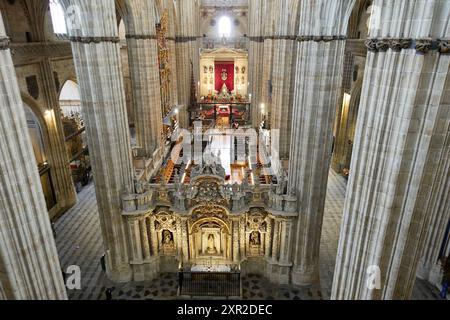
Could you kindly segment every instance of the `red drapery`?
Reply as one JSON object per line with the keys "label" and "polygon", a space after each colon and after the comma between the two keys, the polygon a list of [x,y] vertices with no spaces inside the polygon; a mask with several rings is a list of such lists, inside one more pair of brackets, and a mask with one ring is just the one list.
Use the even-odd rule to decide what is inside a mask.
{"label": "red drapery", "polygon": [[[223,84],[225,83],[227,87],[230,92],[234,90],[234,62],[216,62],[215,65],[215,90],[219,92],[220,94]],[[227,74],[227,78],[226,81],[222,80],[222,74],[223,70],[226,70]]]}

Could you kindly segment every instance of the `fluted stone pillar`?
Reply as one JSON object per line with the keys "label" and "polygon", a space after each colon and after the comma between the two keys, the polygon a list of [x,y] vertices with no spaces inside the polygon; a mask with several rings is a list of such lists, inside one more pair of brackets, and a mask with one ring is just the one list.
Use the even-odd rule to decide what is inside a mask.
{"label": "fluted stone pillar", "polygon": [[183,106],[179,113],[179,125],[183,128],[187,128],[189,123],[189,110],[192,84],[191,79],[192,73],[194,76],[195,86],[196,88],[199,75],[199,24],[200,17],[199,12],[199,5],[197,0],[185,0],[183,1],[177,1],[177,8],[176,13],[177,17],[176,34],[176,57],[178,89],[178,103]]}
{"label": "fluted stone pillar", "polygon": [[[446,258],[445,253],[440,252],[443,241],[446,236],[447,229],[450,222],[450,152],[446,152],[437,165],[435,180],[433,182],[430,202],[427,209],[427,216],[429,216],[426,229],[426,235],[423,252],[419,264],[417,275],[421,278],[427,280],[431,283],[440,286],[443,278],[443,259]],[[450,143],[448,140],[445,144],[449,147]]]}
{"label": "fluted stone pillar", "polygon": [[51,228],[38,172],[35,164],[32,146],[27,130],[26,119],[9,46],[9,42],[3,24],[3,20],[0,13],[0,107],[1,111],[0,126],[0,262],[0,299],[67,299],[56,248]]}
{"label": "fluted stone pillar", "polygon": [[162,119],[161,94],[158,57],[158,45],[156,35],[156,20],[153,0],[125,0],[126,14],[124,18],[126,29],[126,33],[130,72],[133,91],[133,99],[137,145],[143,149],[148,157],[151,157],[154,151],[161,147],[162,141]]}
{"label": "fluted stone pillar", "polygon": [[232,226],[233,236],[232,234],[233,240],[233,261],[234,263],[238,263],[239,261],[239,221],[240,220],[236,219],[232,221]]}
{"label": "fluted stone pillar", "polygon": [[107,275],[114,281],[130,281],[132,274],[129,262],[129,258],[126,222],[121,215],[122,211],[122,195],[134,193],[133,182],[134,172],[132,166],[130,141],[121,63],[117,23],[114,0],[104,0],[100,2],[87,0],[63,0],[64,6],[76,12],[68,21],[75,66],[80,88],[81,103],[86,127],[91,160],[95,181],[95,187],[106,258]]}
{"label": "fluted stone pillar", "polygon": [[240,241],[239,239],[240,253],[240,257],[241,261],[245,259],[247,257],[246,244],[247,242],[246,237],[245,220],[243,217],[240,219],[239,228],[239,233]]}
{"label": "fluted stone pillar", "polygon": [[335,113],[336,105],[339,101],[345,43],[345,37],[348,21],[354,1],[341,0],[329,1],[321,0],[319,1],[301,1],[299,10],[301,11],[299,32],[293,117],[291,140],[296,142],[291,148],[289,163],[289,189],[298,195],[299,213],[295,228],[292,281],[295,285],[306,285],[319,281],[319,250],[328,175],[331,156],[333,122]]}
{"label": "fluted stone pillar", "polygon": [[132,248],[132,252],[131,257],[132,258],[131,262],[135,264],[142,264],[143,260],[143,253],[142,248],[141,235],[140,222],[138,217],[129,217],[128,219],[127,217],[128,228],[128,232],[130,236],[131,241],[130,242],[130,247]]}
{"label": "fluted stone pillar", "polygon": [[257,129],[262,121],[261,110],[263,79],[263,67],[264,31],[264,0],[249,0],[249,71],[250,93],[252,94],[251,107],[251,114],[252,126]]}
{"label": "fluted stone pillar", "polygon": [[275,0],[275,7],[278,12],[275,16],[275,31],[273,37],[273,42],[274,54],[273,52],[272,90],[271,117],[270,121],[272,133],[276,129],[278,134],[272,135],[273,139],[277,139],[278,151],[278,155],[280,159],[288,159],[290,150],[290,138],[292,122],[292,114],[294,95],[295,73],[295,68],[297,61],[297,46],[296,35],[298,31],[298,22],[300,1],[294,0]]}
{"label": "fluted stone pillar", "polygon": [[262,84],[261,93],[260,108],[263,107],[259,112],[263,112],[263,118],[269,121],[270,119],[272,96],[272,71],[273,65],[274,43],[272,37],[274,33],[274,28],[276,13],[276,8],[274,8],[275,0],[266,0],[264,3],[264,20],[265,22],[263,30],[264,41],[263,46],[263,53]]}
{"label": "fluted stone pillar", "polygon": [[280,224],[279,220],[275,218],[274,221],[274,226],[272,248],[271,256],[272,262],[277,262],[278,260],[279,243],[280,239],[279,237],[280,229]]}
{"label": "fluted stone pillar", "polygon": [[189,261],[189,249],[188,232],[187,219],[181,219],[181,227],[182,247],[182,251],[183,257],[182,257],[185,262]]}
{"label": "fluted stone pillar", "polygon": [[337,107],[342,110],[340,116],[337,133],[335,140],[332,162],[331,166],[336,172],[341,173],[344,168],[350,169],[350,164],[352,149],[356,126],[357,117],[359,108],[362,85],[362,76],[358,76],[360,77],[356,82],[353,89],[350,93],[350,98],[348,101],[342,98],[342,104]]}
{"label": "fluted stone pillar", "polygon": [[56,198],[58,205],[58,209],[56,214],[68,209],[76,203],[77,197],[69,165],[68,155],[66,150],[64,130],[61,111],[57,94],[59,88],[56,88],[51,62],[49,58],[45,58],[40,61],[40,66],[42,71],[44,86],[43,95],[46,105],[51,108],[51,112],[45,116],[46,125],[48,129],[49,137],[49,142],[48,155],[51,172],[52,181],[54,185]]}
{"label": "fluted stone pillar", "polygon": [[281,221],[281,230],[282,230],[281,234],[280,257],[280,264],[284,266],[291,266],[291,262],[292,234],[292,221],[289,219],[285,219]]}
{"label": "fluted stone pillar", "polygon": [[450,125],[450,105],[449,76],[450,58],[448,41],[440,42],[436,39],[449,39],[450,2],[446,0],[424,1],[416,0],[376,1],[374,5],[382,8],[377,23],[371,26],[370,39],[366,43],[369,50],[365,72],[352,164],[352,170],[349,181],[332,291],[332,299],[406,299],[410,298],[428,227],[437,221],[438,207],[447,202],[448,192],[444,171],[448,170]]}
{"label": "fluted stone pillar", "polygon": [[142,217],[139,222],[140,226],[140,230],[142,247],[144,261],[148,261],[151,257],[151,254],[150,245],[148,232],[147,219],[146,217]]}
{"label": "fluted stone pillar", "polygon": [[155,227],[155,216],[153,215],[151,215],[149,219],[150,239],[151,251],[153,256],[159,255],[158,254],[159,251],[157,234]]}
{"label": "fluted stone pillar", "polygon": [[265,241],[264,248],[265,246],[264,252],[266,260],[267,260],[270,258],[271,252],[272,234],[272,220],[270,217],[267,222],[267,227]]}
{"label": "fluted stone pillar", "polygon": [[178,73],[176,59],[176,44],[175,40],[176,32],[175,34],[176,24],[176,18],[174,2],[173,0],[164,0],[163,4],[164,10],[167,10],[169,22],[166,40],[169,51],[169,60],[171,73],[170,77],[171,103],[173,106],[178,105],[178,90],[177,83]]}

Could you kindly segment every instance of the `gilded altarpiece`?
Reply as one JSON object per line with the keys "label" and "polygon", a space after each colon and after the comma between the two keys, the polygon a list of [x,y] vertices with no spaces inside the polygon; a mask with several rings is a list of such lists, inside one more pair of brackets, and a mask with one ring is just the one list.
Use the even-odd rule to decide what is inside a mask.
{"label": "gilded altarpiece", "polygon": [[[124,198],[124,215],[129,221],[130,238],[133,247],[137,246],[139,250],[134,251],[133,261],[135,274],[143,268],[145,279],[146,270],[154,266],[153,262],[158,259],[160,271],[166,272],[182,268],[186,270],[204,271],[217,270],[224,272],[246,268],[248,272],[257,272],[266,273],[271,280],[285,283],[289,279],[284,276],[291,265],[291,248],[293,219],[296,215],[290,195],[276,194],[257,185],[241,184],[229,185],[225,183],[223,168],[217,168],[205,166],[201,168],[194,168],[189,183],[183,183],[181,177],[172,184],[158,184],[137,188],[141,193]],[[279,206],[271,207],[270,204],[277,202],[269,198],[276,196],[281,199]],[[148,268],[139,266],[148,264]]]}

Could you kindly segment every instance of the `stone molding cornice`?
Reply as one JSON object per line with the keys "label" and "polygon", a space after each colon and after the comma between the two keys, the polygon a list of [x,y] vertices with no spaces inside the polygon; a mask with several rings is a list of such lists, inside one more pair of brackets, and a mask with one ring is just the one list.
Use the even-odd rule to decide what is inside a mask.
{"label": "stone molding cornice", "polygon": [[0,50],[6,50],[10,48],[10,39],[7,37],[0,37]]}
{"label": "stone molding cornice", "polygon": [[196,40],[204,37],[199,36],[176,36],[175,39],[176,42],[187,42],[198,41]]}
{"label": "stone molding cornice", "polygon": [[157,40],[157,35],[153,35],[137,34],[128,34],[124,37],[126,37],[126,39],[144,40]]}
{"label": "stone molding cornice", "polygon": [[398,38],[384,38],[378,39],[373,38],[365,40],[365,44],[366,48],[371,52],[385,52],[390,49],[395,52],[399,52],[402,50],[412,49],[416,50],[416,54],[426,54],[431,51],[436,51],[442,54],[450,54],[450,40],[446,39],[439,39],[435,40],[429,39],[420,39]]}
{"label": "stone molding cornice", "polygon": [[263,36],[248,36],[247,39],[248,37],[249,41],[256,42],[264,42],[265,37]]}
{"label": "stone molding cornice", "polygon": [[91,37],[71,36],[70,39],[71,42],[76,42],[86,44],[96,43],[97,44],[103,42],[119,43],[120,42],[120,38],[118,37],[94,37],[96,36]]}
{"label": "stone molding cornice", "polygon": [[325,36],[308,36],[302,35],[304,36],[299,36],[297,37],[297,41],[302,42],[314,41],[315,42],[324,42],[339,41],[343,41],[347,40],[347,37],[344,35],[335,35],[329,36],[331,35]]}
{"label": "stone molding cornice", "polygon": [[72,50],[70,42],[66,41],[66,42],[35,43],[11,43],[10,47],[12,56],[13,56],[14,65],[24,65],[34,63],[44,58],[55,59],[72,59]]}
{"label": "stone molding cornice", "polygon": [[446,55],[450,54],[450,40],[439,40],[437,43],[438,47],[438,51],[440,54],[444,54]]}
{"label": "stone molding cornice", "polygon": [[329,42],[339,40],[346,40],[347,38],[348,37],[342,35],[336,36],[307,36],[301,35],[303,36],[285,35],[273,35],[269,36],[250,36],[247,38],[251,41],[258,42],[263,42],[266,40],[289,40],[301,42],[313,41],[316,42]]}
{"label": "stone molding cornice", "polygon": [[297,40],[297,36],[293,35],[273,35],[271,36],[266,36],[265,39],[270,40],[291,40],[293,41]]}

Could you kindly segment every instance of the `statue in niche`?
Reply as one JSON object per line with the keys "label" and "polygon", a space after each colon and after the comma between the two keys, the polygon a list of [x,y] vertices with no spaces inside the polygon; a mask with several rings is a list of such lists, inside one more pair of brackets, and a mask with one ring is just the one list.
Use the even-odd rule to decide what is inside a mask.
{"label": "statue in niche", "polygon": [[276,190],[276,194],[279,195],[283,195],[287,184],[286,176],[284,170],[280,170],[277,187]]}
{"label": "statue in niche", "polygon": [[246,70],[245,66],[243,66],[242,69],[242,74],[245,74]]}
{"label": "statue in niche", "polygon": [[240,186],[236,181],[232,186],[232,191],[235,196],[237,196],[240,191]]}
{"label": "statue in niche", "polygon": [[162,244],[165,246],[173,246],[173,238],[172,234],[169,230],[165,230],[163,231]]}
{"label": "statue in niche", "polygon": [[204,72],[205,74],[208,73],[208,67],[206,66],[204,66]]}
{"label": "statue in niche", "polygon": [[173,179],[174,180],[174,184],[176,192],[180,193],[181,189],[181,179],[179,175],[179,170],[177,169],[176,168]]}
{"label": "statue in niche", "polygon": [[276,184],[275,186],[272,180],[270,183],[270,192],[274,194],[276,194]]}
{"label": "statue in niche", "polygon": [[135,193],[138,194],[143,194],[144,192],[144,187],[142,182],[136,178],[134,178],[134,185]]}
{"label": "statue in niche", "polygon": [[215,254],[217,253],[217,249],[216,249],[214,241],[214,236],[213,234],[209,234],[208,237],[208,245],[206,250],[208,254]]}
{"label": "statue in niche", "polygon": [[245,170],[242,183],[242,188],[244,192],[247,190],[248,190],[249,184],[249,175],[248,170]]}
{"label": "statue in niche", "polygon": [[221,75],[221,79],[224,81],[226,81],[228,78],[228,74],[226,69],[222,69]]}
{"label": "statue in niche", "polygon": [[162,235],[162,240],[161,238],[162,244],[162,250],[163,254],[167,254],[169,255],[174,254],[175,249],[173,235],[171,231],[167,230],[163,230]]}
{"label": "statue in niche", "polygon": [[250,244],[253,246],[259,246],[260,244],[260,236],[259,232],[255,231],[253,231],[250,235]]}
{"label": "statue in niche", "polygon": [[220,99],[228,99],[230,96],[228,92],[228,89],[225,83],[224,83],[221,89],[219,96]]}

